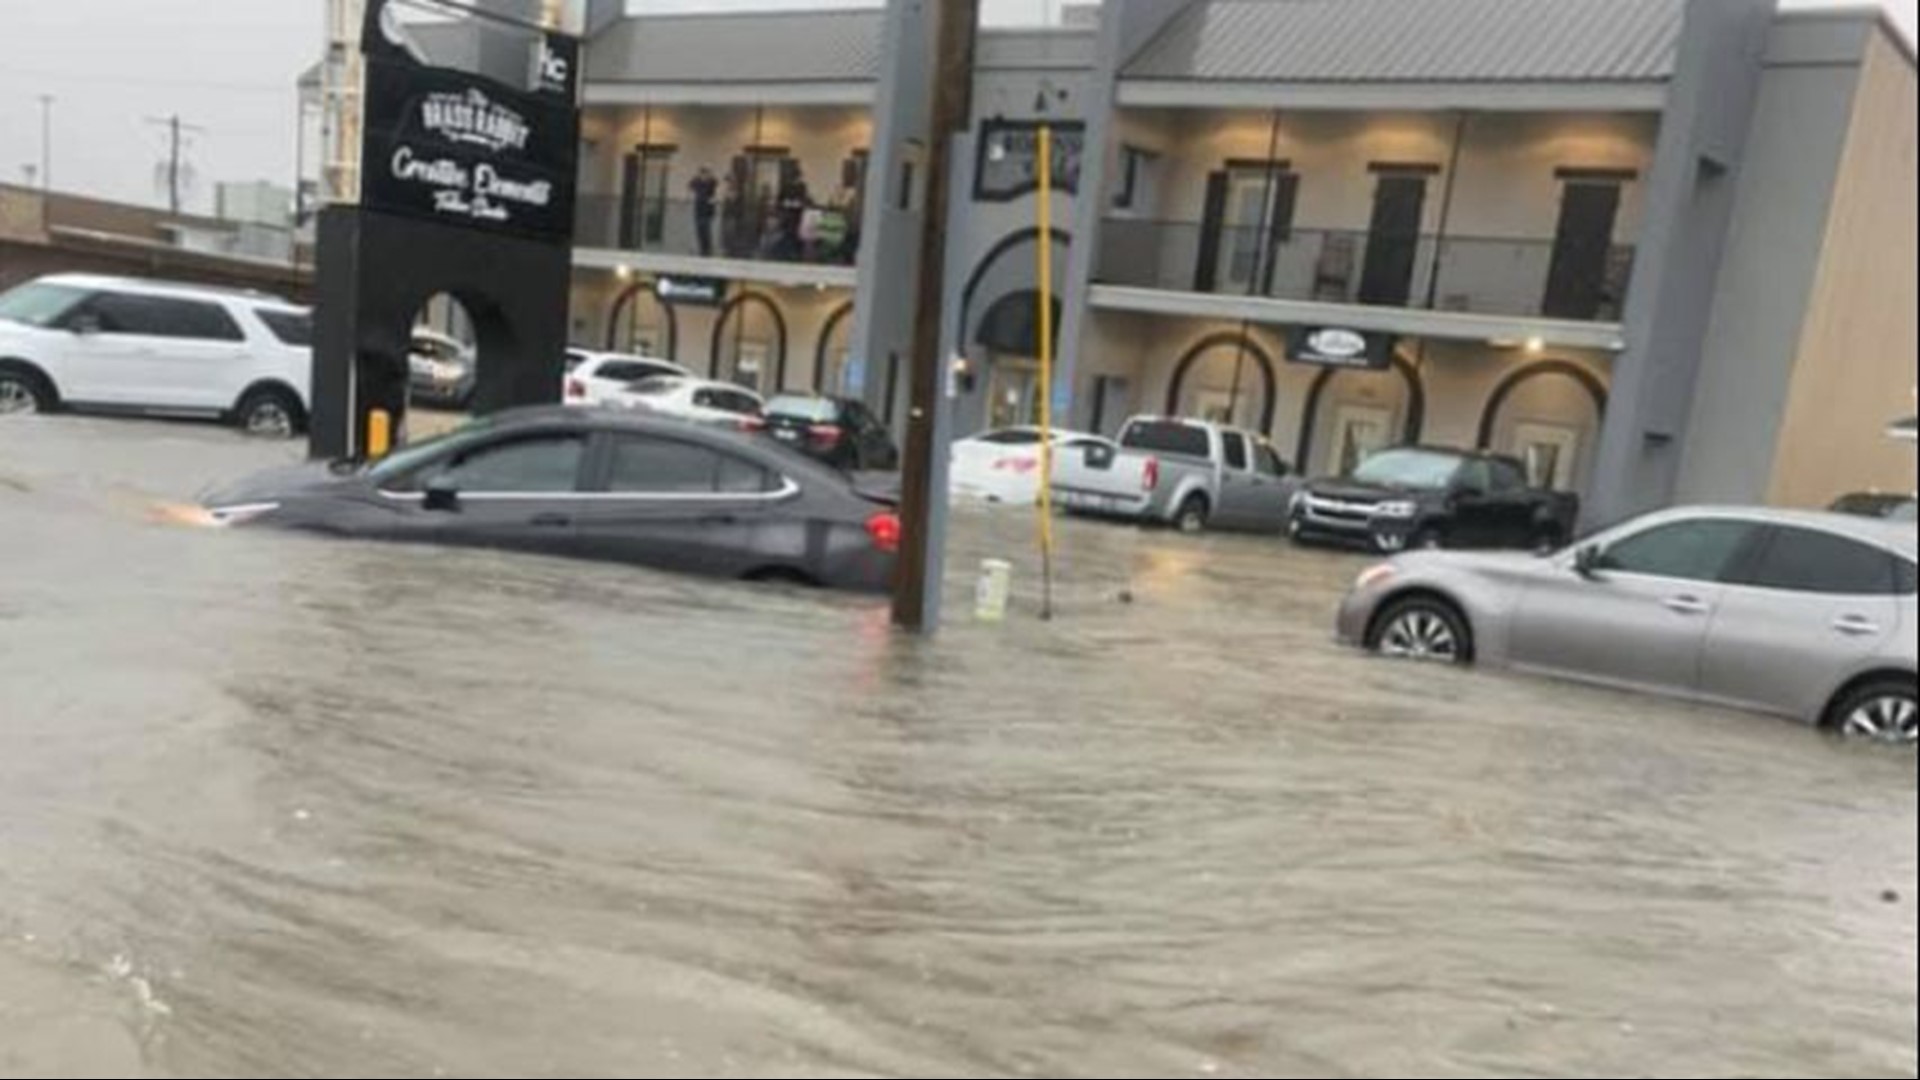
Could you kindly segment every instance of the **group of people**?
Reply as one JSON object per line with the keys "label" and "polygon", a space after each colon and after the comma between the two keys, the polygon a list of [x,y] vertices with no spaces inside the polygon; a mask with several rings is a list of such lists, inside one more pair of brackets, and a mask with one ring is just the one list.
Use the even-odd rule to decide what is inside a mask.
{"label": "group of people", "polygon": [[702,257],[719,253],[731,258],[760,258],[778,261],[851,264],[857,252],[859,233],[859,192],[844,184],[827,202],[816,202],[798,162],[784,161],[779,185],[756,188],[750,173],[738,168],[719,178],[710,167],[702,167],[690,183],[696,243]]}

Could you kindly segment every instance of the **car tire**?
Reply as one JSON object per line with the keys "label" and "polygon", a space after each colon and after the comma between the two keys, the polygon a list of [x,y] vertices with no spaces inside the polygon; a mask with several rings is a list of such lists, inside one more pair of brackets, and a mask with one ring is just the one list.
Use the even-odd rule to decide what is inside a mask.
{"label": "car tire", "polygon": [[268,386],[252,389],[243,396],[234,411],[234,423],[243,432],[250,436],[265,439],[291,439],[301,432],[304,422],[304,410],[297,396],[284,388]]}
{"label": "car tire", "polygon": [[1837,698],[1827,714],[1825,728],[1845,738],[1904,746],[1920,744],[1920,696],[1913,681],[1894,678],[1883,678],[1869,681],[1853,688]]}
{"label": "car tire", "polygon": [[1204,495],[1192,494],[1182,501],[1172,520],[1173,526],[1178,532],[1189,535],[1196,535],[1206,531],[1210,522],[1211,507]]}
{"label": "car tire", "polygon": [[1371,651],[1389,658],[1463,666],[1473,662],[1473,641],[1471,628],[1465,616],[1450,602],[1435,596],[1417,595],[1391,602],[1376,620],[1368,636],[1367,644]]}
{"label": "car tire", "polygon": [[45,378],[35,371],[26,368],[7,366],[0,368],[0,417],[44,414],[54,411],[58,403],[57,396]]}

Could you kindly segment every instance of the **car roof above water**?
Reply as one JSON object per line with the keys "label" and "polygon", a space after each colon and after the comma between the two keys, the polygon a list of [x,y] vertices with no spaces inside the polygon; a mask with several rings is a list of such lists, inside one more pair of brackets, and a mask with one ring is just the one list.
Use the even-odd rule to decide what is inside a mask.
{"label": "car roof above water", "polygon": [[120,276],[79,273],[61,273],[40,278],[40,282],[85,289],[122,291],[150,295],[180,298],[237,300],[300,311],[307,310],[279,295],[259,290]]}

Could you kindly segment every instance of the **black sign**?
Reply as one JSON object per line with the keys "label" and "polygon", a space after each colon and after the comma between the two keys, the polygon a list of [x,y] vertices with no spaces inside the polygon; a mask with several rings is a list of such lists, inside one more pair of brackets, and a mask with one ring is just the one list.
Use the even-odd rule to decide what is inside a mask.
{"label": "black sign", "polygon": [[1290,327],[1288,331],[1288,356],[1293,362],[1316,366],[1384,370],[1391,366],[1395,338],[1391,335],[1334,327]]}
{"label": "black sign", "polygon": [[657,297],[665,303],[705,307],[719,307],[725,302],[729,284],[725,279],[676,275],[662,275],[655,280],[654,290]]}
{"label": "black sign", "polygon": [[525,38],[488,51],[515,61],[523,48],[526,66],[526,88],[481,74],[430,65],[408,39],[406,28],[391,16],[390,0],[373,0],[368,9],[364,40],[366,63],[361,203],[367,209],[400,213],[447,223],[555,239],[572,238],[578,165],[580,49],[578,39],[529,27],[512,31],[479,22],[470,27],[475,35],[516,33]]}
{"label": "black sign", "polygon": [[[1038,187],[1038,149],[1042,124],[1038,122],[991,120],[982,125],[975,185],[975,200],[1005,203],[1035,191]],[[1054,188],[1059,193],[1074,194],[1078,191],[1085,138],[1085,126],[1077,121],[1049,125],[1053,159],[1052,178]]]}

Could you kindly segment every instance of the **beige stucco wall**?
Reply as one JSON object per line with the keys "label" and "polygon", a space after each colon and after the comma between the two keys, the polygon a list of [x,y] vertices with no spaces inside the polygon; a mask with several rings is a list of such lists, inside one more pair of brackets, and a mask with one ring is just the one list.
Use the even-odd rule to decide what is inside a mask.
{"label": "beige stucco wall", "polygon": [[1820,506],[1846,491],[1868,489],[1911,491],[1916,486],[1913,446],[1886,438],[1887,423],[1913,413],[1920,336],[1916,329],[1917,292],[1916,195],[1916,78],[1913,63],[1888,41],[1876,37],[1864,69],[1830,216],[1826,241],[1780,427],[1768,499],[1777,505]]}
{"label": "beige stucco wall", "polygon": [[[1552,239],[1558,223],[1562,186],[1555,172],[1563,168],[1627,169],[1645,174],[1651,167],[1659,120],[1652,114],[1479,114],[1468,121],[1449,235]],[[1378,162],[1418,163],[1444,167],[1452,155],[1457,119],[1453,113],[1290,112],[1282,114],[1276,158],[1289,161],[1302,178],[1296,224],[1301,229],[1364,230],[1370,223],[1374,186],[1368,166]],[[1139,211],[1141,217],[1197,223],[1203,216],[1207,175],[1233,159],[1265,160],[1272,140],[1272,113],[1239,111],[1133,110],[1122,116],[1120,142],[1162,154],[1158,204]],[[1643,209],[1644,183],[1627,186],[1617,233],[1623,242],[1637,235]],[[1436,178],[1426,205],[1426,230],[1439,226],[1441,178]]]}
{"label": "beige stucco wall", "polygon": [[[1477,443],[1483,415],[1497,387],[1518,370],[1547,359],[1572,362],[1610,383],[1610,360],[1605,354],[1566,350],[1538,356],[1520,350],[1458,342],[1403,342],[1402,355],[1418,366],[1427,399],[1423,440],[1438,445],[1472,446]],[[1127,378],[1131,392],[1129,413],[1162,413],[1167,409],[1169,392],[1183,356],[1210,337],[1238,333],[1241,324],[1101,310],[1091,316],[1079,379],[1083,413],[1095,378],[1103,375]],[[1517,452],[1523,425],[1546,425],[1569,432],[1575,445],[1570,486],[1583,491],[1591,472],[1601,416],[1588,392],[1575,379],[1550,374],[1519,385],[1496,416],[1493,446],[1500,451]],[[1325,471],[1335,459],[1335,418],[1345,409],[1384,410],[1398,439],[1409,405],[1406,380],[1398,373],[1341,372],[1329,382],[1320,400],[1313,443],[1304,466],[1310,471]],[[1320,369],[1285,361],[1285,337],[1272,327],[1252,326],[1247,336],[1274,359],[1277,395],[1270,436],[1289,460],[1297,459],[1307,402]],[[1228,345],[1208,351],[1188,375],[1180,411],[1187,411],[1198,392],[1229,388],[1237,350]],[[1253,361],[1244,370],[1248,423],[1257,426],[1265,382]],[[1119,422],[1109,415],[1109,432]]]}

